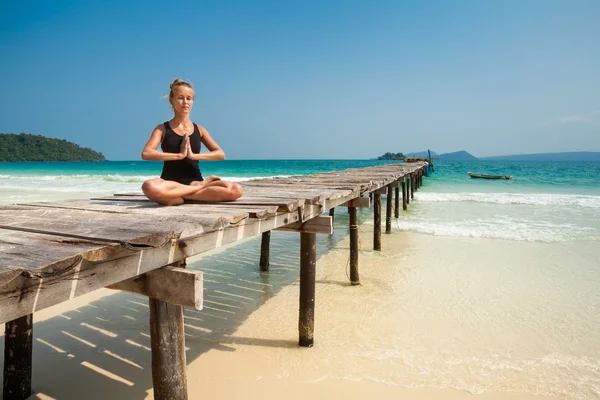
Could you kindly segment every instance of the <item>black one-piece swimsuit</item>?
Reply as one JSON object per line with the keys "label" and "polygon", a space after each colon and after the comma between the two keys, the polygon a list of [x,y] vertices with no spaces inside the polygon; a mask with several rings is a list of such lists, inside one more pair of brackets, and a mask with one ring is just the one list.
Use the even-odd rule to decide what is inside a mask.
{"label": "black one-piece swimsuit", "polygon": [[[161,177],[163,179],[177,182],[188,185],[194,181],[204,181],[199,168],[198,161],[187,158],[180,160],[165,161],[163,167]],[[181,144],[183,137],[174,132],[170,126],[168,121],[164,123],[165,133],[161,146],[162,151],[168,153],[179,153]],[[200,152],[201,144],[201,138],[198,126],[194,123],[194,130],[190,137],[190,145],[193,152],[197,154]]]}

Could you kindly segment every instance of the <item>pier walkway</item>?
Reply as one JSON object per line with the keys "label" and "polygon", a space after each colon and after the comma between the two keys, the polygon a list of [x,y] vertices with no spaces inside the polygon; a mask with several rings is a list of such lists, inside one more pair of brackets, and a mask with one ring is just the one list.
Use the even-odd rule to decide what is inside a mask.
{"label": "pier walkway", "polygon": [[0,207],[0,323],[5,323],[4,399],[25,399],[31,394],[33,313],[104,287],[141,294],[149,297],[153,387],[155,399],[187,399],[187,382],[182,307],[202,308],[202,272],[185,270],[185,260],[189,257],[262,234],[260,271],[268,271],[270,230],[300,232],[300,289],[299,346],[313,346],[316,251],[316,234],[331,234],[334,207],[347,207],[350,217],[350,285],[359,285],[357,208],[374,206],[373,250],[381,250],[381,194],[387,195],[385,231],[390,233],[392,215],[399,216],[400,207],[406,209],[425,174],[426,162],[414,162],[290,177],[259,179],[243,182],[244,195],[236,201],[224,203],[196,202],[174,207],[163,207],[149,201],[140,193],[124,193],[102,198],[19,204]]}

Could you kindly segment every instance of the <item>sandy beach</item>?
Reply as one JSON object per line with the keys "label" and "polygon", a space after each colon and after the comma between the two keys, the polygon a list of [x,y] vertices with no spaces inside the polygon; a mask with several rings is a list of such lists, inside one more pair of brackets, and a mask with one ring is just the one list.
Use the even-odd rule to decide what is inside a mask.
{"label": "sandy beach", "polygon": [[[390,235],[383,235],[383,252],[372,252],[372,228],[368,223],[361,226],[362,253],[360,257],[361,287],[349,287],[347,278],[348,240],[339,224],[334,237],[319,236],[315,330],[315,347],[308,349],[297,347],[298,251],[282,233],[274,233],[271,273],[259,274],[257,264],[260,241],[256,239],[196,259],[188,265],[205,271],[205,307],[203,311],[185,310],[189,398],[266,399],[290,398],[357,399],[369,398],[450,399],[481,398],[485,399],[568,398],[592,398],[593,393],[581,388],[573,377],[585,377],[586,368],[575,355],[594,355],[599,347],[596,339],[570,341],[567,355],[556,346],[563,336],[575,339],[583,334],[578,328],[555,322],[571,310],[527,308],[529,301],[552,291],[558,305],[561,297],[574,294],[542,286],[536,291],[512,277],[515,270],[524,270],[530,262],[548,263],[565,249],[534,243],[481,239],[474,249],[472,239],[440,237],[396,230]],[[35,314],[33,399],[152,399],[152,391],[147,300],[140,296],[101,290]],[[578,262],[589,256],[583,248],[566,255]],[[507,265],[491,275],[482,273],[482,266]],[[505,298],[519,297],[518,302],[503,306]],[[510,307],[522,307],[517,316]],[[564,357],[570,358],[570,364],[560,364]],[[547,361],[548,354],[555,354],[555,361]]]}

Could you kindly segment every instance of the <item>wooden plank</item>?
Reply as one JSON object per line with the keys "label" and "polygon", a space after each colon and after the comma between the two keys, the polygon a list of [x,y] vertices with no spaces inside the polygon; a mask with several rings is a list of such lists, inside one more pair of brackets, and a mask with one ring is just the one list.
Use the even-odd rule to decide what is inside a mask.
{"label": "wooden plank", "polygon": [[[243,196],[236,201],[229,202],[229,204],[244,205],[265,205],[270,206],[277,205],[279,211],[290,212],[295,210],[304,205],[304,200],[302,199],[278,198],[274,197],[270,198],[262,197],[247,197]],[[200,204],[221,204],[218,202],[203,202]]]}
{"label": "wooden plank", "polygon": [[361,208],[370,208],[371,204],[370,199],[369,197],[360,197],[353,199],[342,204],[340,206],[348,207]]}
{"label": "wooden plank", "polygon": [[316,217],[310,220],[303,222],[294,223],[281,227],[275,229],[277,230],[295,232],[315,233],[324,234],[329,234],[333,233],[333,225],[331,216],[326,216],[324,217]]}
{"label": "wooden plank", "polygon": [[99,213],[103,215],[108,214],[119,214],[148,215],[154,218],[165,218],[175,222],[187,222],[202,225],[206,232],[207,231],[223,228],[229,224],[236,223],[248,217],[247,214],[235,212],[224,212],[223,215],[204,211],[196,205],[190,204],[186,204],[175,207],[169,207],[161,206],[151,202],[93,202],[89,200],[64,200],[66,201],[48,202],[41,202],[18,204],[18,206],[27,207],[52,209],[67,210],[81,210]]}
{"label": "wooden plank", "polygon": [[203,306],[203,273],[200,271],[193,271],[184,269],[180,267],[175,267],[167,266],[146,273],[108,286],[106,288],[140,294],[175,305],[201,310]]}
{"label": "wooden plank", "polygon": [[[123,242],[129,245],[138,245],[160,247],[172,239],[180,237],[182,233],[186,236],[196,235],[205,231],[202,225],[173,221],[169,218],[129,215],[101,214],[87,211],[38,208],[14,206],[0,207],[1,229],[13,230],[61,236],[94,241],[115,242]],[[220,225],[224,226],[227,222],[223,221]]]}

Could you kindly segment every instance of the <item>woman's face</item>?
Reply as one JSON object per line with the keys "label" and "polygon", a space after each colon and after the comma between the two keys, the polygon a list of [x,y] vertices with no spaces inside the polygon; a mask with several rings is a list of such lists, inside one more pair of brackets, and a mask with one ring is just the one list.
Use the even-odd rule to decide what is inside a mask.
{"label": "woman's face", "polygon": [[189,113],[192,107],[194,100],[195,95],[194,91],[190,88],[185,86],[180,86],[175,88],[173,92],[173,97],[170,98],[170,102],[174,110],[175,111],[181,113]]}

